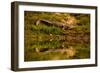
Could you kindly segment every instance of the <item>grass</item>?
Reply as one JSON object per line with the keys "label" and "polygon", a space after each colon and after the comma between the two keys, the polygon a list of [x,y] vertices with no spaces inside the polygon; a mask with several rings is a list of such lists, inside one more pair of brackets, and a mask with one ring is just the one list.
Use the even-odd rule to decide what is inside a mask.
{"label": "grass", "polygon": [[35,33],[38,34],[42,33],[45,34],[53,34],[57,35],[57,34],[61,35],[64,34],[64,31],[61,29],[54,26],[47,26],[42,24],[36,25],[33,24],[31,29],[34,33],[35,35]]}
{"label": "grass", "polygon": [[[51,60],[55,60],[72,59],[83,59],[90,58],[90,15],[88,14],[76,14],[76,15],[69,13],[65,13],[43,12],[35,12],[25,11],[25,22],[24,31],[25,29],[24,36],[24,42],[25,40],[24,46],[25,48],[24,53],[25,53],[24,57],[24,61],[34,61]],[[54,26],[49,26],[45,24],[41,23],[38,24],[40,25],[35,25],[36,21],[40,19],[45,19],[47,20],[60,22],[65,24],[66,25],[70,26],[75,26],[74,28],[66,30],[64,30],[61,28]],[[67,23],[67,19],[70,17],[75,18],[75,21],[73,21],[73,24],[68,25]],[[45,51],[54,50],[58,50],[61,49],[67,50],[67,53],[66,51],[62,52],[61,51],[51,52],[47,52]],[[70,53],[69,55],[68,51],[76,54],[72,55],[74,56],[70,56]],[[36,51],[37,47],[39,51],[39,52]],[[69,48],[72,47],[73,49]],[[76,23],[77,21],[77,25]]]}

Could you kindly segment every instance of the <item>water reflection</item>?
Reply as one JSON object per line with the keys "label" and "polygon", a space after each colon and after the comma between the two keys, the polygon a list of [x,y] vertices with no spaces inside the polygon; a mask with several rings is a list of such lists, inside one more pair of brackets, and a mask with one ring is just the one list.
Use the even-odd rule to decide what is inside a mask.
{"label": "water reflection", "polygon": [[[54,39],[47,38],[40,40],[41,39],[37,40],[37,39],[31,41],[34,41],[30,44],[31,48],[31,49],[26,50],[25,54],[26,53],[25,59],[26,58],[27,58],[28,55],[28,60],[32,59],[32,61],[47,60],[54,60],[69,59],[79,59],[90,58],[90,50],[89,46],[90,46],[88,41],[78,40],[80,39],[71,40],[69,39],[65,40],[65,38],[63,37],[64,39],[59,39],[55,38],[57,39],[52,38]],[[32,56],[33,55],[35,56]]]}

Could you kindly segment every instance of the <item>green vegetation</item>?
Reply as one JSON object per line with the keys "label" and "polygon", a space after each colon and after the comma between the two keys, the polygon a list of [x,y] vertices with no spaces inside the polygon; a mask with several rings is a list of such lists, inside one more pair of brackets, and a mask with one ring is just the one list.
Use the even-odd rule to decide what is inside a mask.
{"label": "green vegetation", "polygon": [[64,34],[64,31],[59,28],[58,28],[54,26],[50,27],[42,24],[38,25],[37,26],[33,24],[31,30],[35,32],[32,33],[36,32],[34,33],[39,34],[41,33],[46,34],[56,34],[54,35],[60,34],[58,35]]}
{"label": "green vegetation", "polygon": [[[25,18],[25,22],[24,31],[25,29],[24,36],[24,41],[25,41],[24,45],[25,49],[24,54],[25,52],[24,59],[26,61],[33,61],[50,60],[54,60],[71,59],[79,59],[90,58],[90,15],[88,14],[78,14],[66,13],[48,12],[37,12],[25,11],[25,15],[24,13]],[[69,29],[64,29],[60,27],[56,27],[54,23],[52,26],[47,25],[47,23],[39,22],[39,25],[36,25],[36,22],[41,19],[43,19],[55,22],[59,22],[67,26],[69,26]]]}

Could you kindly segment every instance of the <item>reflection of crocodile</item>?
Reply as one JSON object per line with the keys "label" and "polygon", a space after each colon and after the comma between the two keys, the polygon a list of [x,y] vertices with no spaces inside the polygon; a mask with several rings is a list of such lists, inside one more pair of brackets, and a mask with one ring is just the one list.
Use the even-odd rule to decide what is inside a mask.
{"label": "reflection of crocodile", "polygon": [[36,21],[36,25],[40,25],[38,24],[43,23],[49,26],[55,26],[61,28],[65,30],[70,29],[71,29],[75,26],[71,26],[70,24],[70,26],[60,22],[52,21],[44,19],[40,19]]}

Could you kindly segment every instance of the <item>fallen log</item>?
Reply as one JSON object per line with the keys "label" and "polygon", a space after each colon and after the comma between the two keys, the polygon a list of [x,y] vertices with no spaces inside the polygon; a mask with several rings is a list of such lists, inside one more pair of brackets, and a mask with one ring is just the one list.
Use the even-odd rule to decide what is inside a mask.
{"label": "fallen log", "polygon": [[55,21],[52,21],[44,19],[40,19],[36,21],[36,25],[40,25],[38,24],[43,23],[46,25],[51,26],[55,26],[61,28],[65,30],[73,28],[71,27],[73,26],[69,26],[63,23]]}

